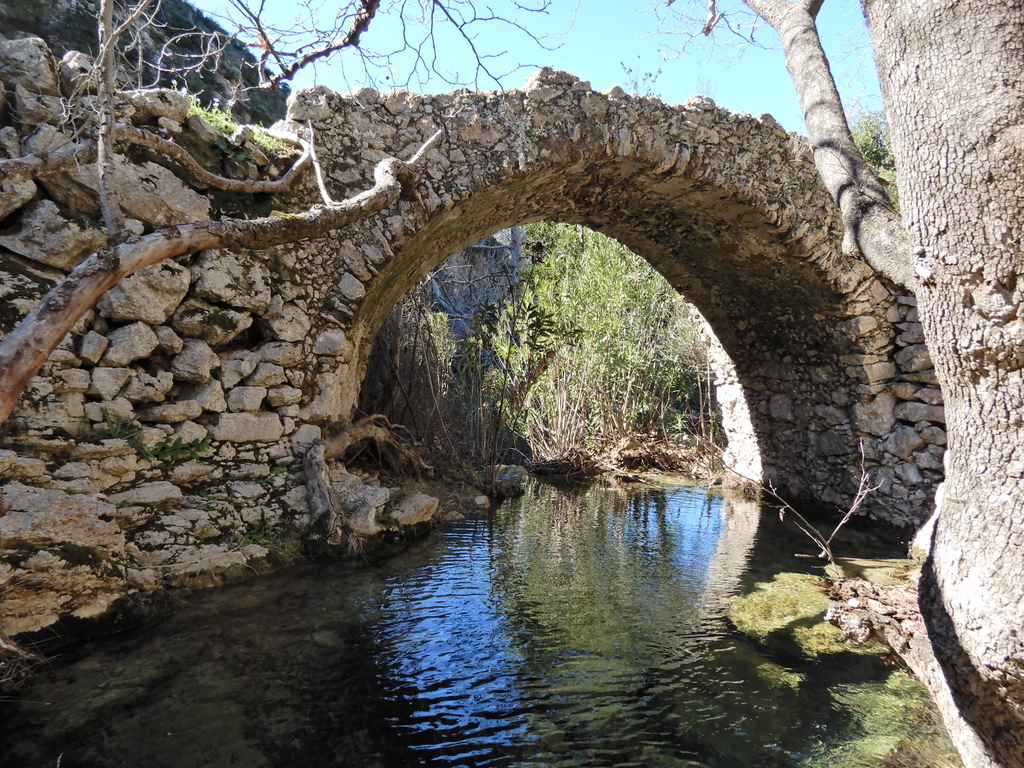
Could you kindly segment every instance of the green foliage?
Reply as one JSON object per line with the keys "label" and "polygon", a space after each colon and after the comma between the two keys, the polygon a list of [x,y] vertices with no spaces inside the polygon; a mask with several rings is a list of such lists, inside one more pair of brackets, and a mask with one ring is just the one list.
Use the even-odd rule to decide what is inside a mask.
{"label": "green foliage", "polygon": [[[230,137],[240,125],[232,113],[216,106],[204,106],[194,96],[187,114],[201,117],[219,132],[223,134],[223,138],[215,142],[215,147],[225,154],[234,156],[240,160],[247,159],[247,155],[241,147],[231,141]],[[261,128],[253,126],[253,142],[269,155],[278,156],[289,154],[293,152],[293,148],[281,140],[271,135]]]}
{"label": "green foliage", "polygon": [[888,125],[884,113],[880,111],[870,111],[862,114],[852,128],[854,141],[868,163],[876,168],[880,177],[891,185],[888,190],[895,206],[898,210],[898,193],[896,183],[896,172],[895,161],[891,151]]}
{"label": "green foliage", "polygon": [[126,439],[130,440],[139,434],[141,427],[132,416],[127,416],[114,411],[104,410],[104,426],[97,428],[88,436],[81,438],[89,442],[96,442],[107,439]]}
{"label": "green foliage", "polygon": [[571,446],[594,446],[629,434],[652,431],[680,434],[687,429],[691,398],[706,381],[704,352],[689,305],[642,259],[614,240],[580,227],[539,223],[528,228],[528,238],[546,243],[547,255],[527,275],[537,302],[551,313],[551,321],[561,329],[572,329],[554,357],[530,393],[527,422],[532,445],[543,454],[554,455]]}
{"label": "green foliage", "polygon": [[151,458],[161,463],[177,463],[187,460],[195,460],[202,457],[211,448],[212,438],[208,436],[200,440],[184,441],[179,437],[168,436],[157,443],[147,451],[147,458]]}

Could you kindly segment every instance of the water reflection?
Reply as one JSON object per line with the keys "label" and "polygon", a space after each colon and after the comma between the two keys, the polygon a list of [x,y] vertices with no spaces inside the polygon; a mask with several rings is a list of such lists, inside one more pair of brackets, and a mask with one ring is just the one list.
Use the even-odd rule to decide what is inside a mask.
{"label": "water reflection", "polygon": [[538,485],[516,503],[452,525],[383,564],[358,570],[340,563],[319,563],[231,588],[198,594],[168,620],[125,638],[92,644],[76,662],[55,670],[6,715],[0,743],[0,765],[81,767],[308,766],[705,766],[714,768],[863,765],[845,746],[858,739],[858,712],[868,707],[857,684],[884,686],[889,673],[875,660],[838,658],[829,663],[774,657],[732,629],[723,612],[729,597],[737,594],[753,560],[765,569],[756,505],[687,488],[561,490]]}

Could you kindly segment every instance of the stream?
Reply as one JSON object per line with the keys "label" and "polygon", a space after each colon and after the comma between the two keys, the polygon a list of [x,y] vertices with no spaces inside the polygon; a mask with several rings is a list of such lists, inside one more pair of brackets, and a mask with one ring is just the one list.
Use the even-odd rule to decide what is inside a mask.
{"label": "stream", "polygon": [[739,632],[730,616],[740,595],[760,595],[764,584],[816,582],[821,562],[793,557],[814,548],[754,503],[686,486],[568,489],[534,482],[525,497],[447,524],[387,559],[361,563],[322,560],[247,582],[195,593],[166,617],[121,636],[90,641],[56,659],[23,696],[0,711],[0,765],[4,768],[191,768],[469,766],[588,766],[700,768],[858,768],[956,766],[920,684],[875,656],[837,648],[808,650],[792,638],[819,631],[815,619],[786,618],[787,630],[756,636]]}

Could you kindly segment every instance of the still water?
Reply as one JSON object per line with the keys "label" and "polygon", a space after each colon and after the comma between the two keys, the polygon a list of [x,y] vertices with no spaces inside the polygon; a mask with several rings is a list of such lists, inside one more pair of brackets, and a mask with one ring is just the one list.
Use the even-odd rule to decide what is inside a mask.
{"label": "still water", "polygon": [[375,564],[314,563],[239,585],[198,593],[166,619],[122,637],[93,642],[53,667],[0,724],[0,765],[12,768],[137,768],[381,766],[620,766],[713,768],[917,765],[913,743],[939,739],[932,714],[915,683],[875,658],[843,652],[808,659],[794,646],[769,647],[737,632],[726,615],[731,600],[781,571],[804,568],[791,554],[804,547],[752,504],[685,487],[572,491],[536,484],[524,498],[443,526],[428,539]]}

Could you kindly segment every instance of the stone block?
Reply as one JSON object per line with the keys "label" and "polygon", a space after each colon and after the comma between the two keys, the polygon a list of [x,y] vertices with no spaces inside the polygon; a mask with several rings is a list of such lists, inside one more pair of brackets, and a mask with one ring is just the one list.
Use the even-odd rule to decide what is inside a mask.
{"label": "stone block", "polygon": [[184,421],[175,425],[173,434],[176,439],[180,439],[184,443],[197,443],[205,439],[208,435],[208,429],[198,423],[191,421]]}
{"label": "stone block", "polygon": [[268,391],[266,387],[258,386],[239,386],[230,390],[227,395],[227,406],[229,411],[238,412],[256,411],[259,409],[267,395]]}
{"label": "stone block", "polygon": [[915,429],[908,427],[898,427],[884,440],[884,449],[903,460],[907,460],[919,448],[925,444],[925,440]]}
{"label": "stone block", "polygon": [[115,456],[135,455],[135,450],[126,439],[112,438],[93,443],[78,442],[71,452],[71,459],[76,460],[95,460]]}
{"label": "stone block", "polygon": [[269,387],[285,383],[287,380],[284,369],[281,366],[270,363],[260,362],[253,372],[246,379],[246,384],[252,386]]}
{"label": "stone block", "polygon": [[357,301],[365,296],[366,290],[364,285],[351,272],[346,272],[339,282],[338,289],[345,298],[351,301]]}
{"label": "stone block", "polygon": [[283,436],[284,428],[280,418],[276,413],[222,413],[210,428],[210,433],[214,440],[239,443],[250,442],[275,442]]}
{"label": "stone block", "polygon": [[[276,387],[270,389],[267,394],[267,402],[271,407],[278,408],[294,405],[300,402],[302,395],[302,390],[291,387]],[[281,414],[287,416],[292,414]]]}
{"label": "stone block", "polygon": [[904,373],[915,373],[927,369],[932,368],[932,363],[927,346],[923,344],[915,344],[904,348],[897,353],[894,358],[896,362]]}
{"label": "stone block", "polygon": [[930,405],[919,402],[908,401],[897,404],[894,411],[895,417],[900,420],[915,423],[923,421],[939,423],[945,423],[944,407],[940,406]]}
{"label": "stone block", "polygon": [[202,252],[191,268],[193,282],[193,293],[201,298],[260,314],[267,309],[271,302],[270,273],[261,263],[250,261],[243,264],[235,255],[223,250]]}
{"label": "stone block", "polygon": [[23,181],[0,185],[0,220],[5,219],[34,198],[37,192],[36,184],[31,181]]}
{"label": "stone block", "polygon": [[104,559],[124,551],[125,538],[114,521],[115,505],[88,495],[71,495],[59,490],[30,487],[17,482],[10,482],[0,488],[0,549],[37,549],[55,547],[68,542],[80,547],[91,549]]}
{"label": "stone block", "polygon": [[181,352],[184,346],[184,341],[170,327],[162,325],[154,328],[154,331],[158,337],[160,350],[171,355],[175,355]]}
{"label": "stone block", "polygon": [[0,245],[26,258],[69,272],[86,257],[106,246],[106,235],[99,230],[85,225],[80,217],[64,214],[52,200],[42,200],[25,207],[20,225],[0,236]]}
{"label": "stone block", "polygon": [[294,342],[303,340],[309,332],[311,324],[309,317],[297,306],[293,304],[285,304],[281,296],[274,296],[267,310],[260,319],[268,334],[273,338],[282,341]]}
{"label": "stone block", "polygon": [[120,367],[97,367],[92,371],[91,382],[87,390],[88,394],[97,395],[108,401],[115,398],[128,381],[132,374],[130,368]]}
{"label": "stone block", "polygon": [[204,411],[217,413],[221,413],[227,410],[227,404],[222,384],[216,380],[211,380],[194,392],[191,399],[196,400],[200,405]]}
{"label": "stone block", "polygon": [[229,389],[235,386],[240,381],[252,373],[260,361],[260,355],[246,349],[220,356],[221,368],[220,378],[225,389]]}
{"label": "stone block", "polygon": [[[42,39],[35,37],[0,41],[0,79],[11,89],[18,85],[22,85],[38,93],[53,96],[60,96],[60,91],[56,71],[56,64],[48,45]],[[13,30],[5,30],[8,34]]]}
{"label": "stone block", "polygon": [[109,345],[100,363],[101,366],[117,367],[124,366],[139,359],[149,357],[159,345],[159,340],[149,325],[142,322],[136,322],[129,325],[116,329],[108,334]]}
{"label": "stone block", "polygon": [[143,421],[171,424],[192,420],[200,416],[203,410],[199,403],[194,400],[181,400],[179,401],[156,405],[139,412],[138,418]]}
{"label": "stone block", "polygon": [[203,481],[215,479],[215,475],[219,474],[219,470],[215,465],[194,461],[189,461],[174,467],[170,473],[170,481],[179,486],[191,487]]}
{"label": "stone block", "polygon": [[318,355],[339,356],[347,352],[349,345],[343,330],[331,328],[323,331],[318,335],[314,345],[313,352]]}
{"label": "stone block", "polygon": [[130,104],[135,110],[134,121],[145,121],[154,122],[160,117],[166,117],[180,124],[186,121],[192,101],[187,94],[174,90],[163,88],[153,88],[151,89],[123,90],[118,93],[119,98]]}
{"label": "stone block", "polygon": [[155,403],[163,401],[173,385],[175,377],[169,372],[160,372],[154,376],[137,370],[130,378],[121,395],[133,403]]}
{"label": "stone block", "polygon": [[148,507],[165,505],[182,498],[182,490],[169,481],[156,481],[142,484],[123,492],[109,495],[108,500],[111,504],[118,505],[123,504]]}
{"label": "stone block", "polygon": [[261,361],[271,363],[285,367],[292,367],[300,364],[304,358],[303,350],[300,345],[287,342],[271,342],[261,346],[256,350],[259,354]]}
{"label": "stone block", "polygon": [[889,392],[882,392],[869,402],[854,405],[852,410],[854,423],[858,430],[870,434],[880,436],[887,435],[895,422],[894,408],[897,400]]}
{"label": "stone block", "polygon": [[214,346],[227,344],[252,324],[252,316],[247,313],[213,305],[198,299],[187,299],[177,308],[170,323],[176,331],[184,335],[199,338]]}
{"label": "stone block", "polygon": [[176,380],[204,384],[210,381],[212,377],[212,370],[221,365],[221,360],[218,356],[205,341],[198,339],[189,339],[183,343],[181,352],[173,359],[171,366],[171,372]]}
{"label": "stone block", "polygon": [[190,272],[171,260],[142,269],[121,281],[102,296],[97,304],[97,309],[102,316],[117,321],[141,320],[153,324],[162,324],[168,319],[187,294],[190,283]]}
{"label": "stone block", "polygon": [[304,454],[312,444],[321,438],[322,431],[319,426],[311,424],[300,425],[292,436],[292,441],[293,451],[297,454]]}
{"label": "stone block", "polygon": [[82,337],[79,343],[79,350],[78,355],[84,362],[93,365],[98,364],[109,345],[109,340],[104,336],[91,330]]}

